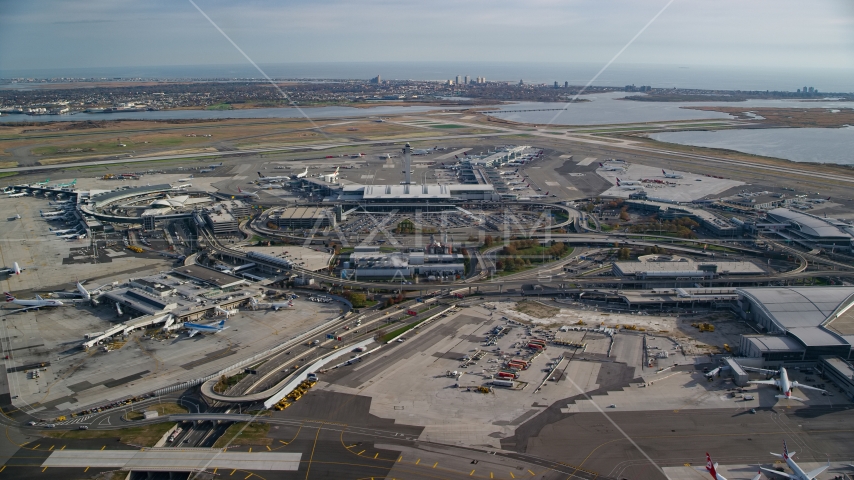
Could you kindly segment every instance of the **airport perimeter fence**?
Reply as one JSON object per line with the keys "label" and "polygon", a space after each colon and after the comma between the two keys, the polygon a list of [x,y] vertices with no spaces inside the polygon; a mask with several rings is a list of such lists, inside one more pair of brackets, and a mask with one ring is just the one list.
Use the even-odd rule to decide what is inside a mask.
{"label": "airport perimeter fence", "polygon": [[[286,348],[293,346],[294,342],[298,343],[305,339],[315,335],[321,331],[328,328],[327,324],[323,324],[311,330],[300,335],[295,336],[284,342],[272,348],[229,366],[213,374],[178,384],[162,388],[154,391],[154,396],[159,396],[197,386],[210,380],[218,378],[227,373],[251,364],[271,355],[275,354]],[[342,320],[346,314],[336,318],[328,323],[333,323]]]}

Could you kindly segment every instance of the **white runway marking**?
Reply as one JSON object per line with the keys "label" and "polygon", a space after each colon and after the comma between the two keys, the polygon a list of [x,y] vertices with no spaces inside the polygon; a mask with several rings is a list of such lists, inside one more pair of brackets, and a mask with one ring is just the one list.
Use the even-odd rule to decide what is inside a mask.
{"label": "white runway marking", "polygon": [[595,157],[587,157],[577,163],[580,166],[586,166],[597,160],[597,158]]}

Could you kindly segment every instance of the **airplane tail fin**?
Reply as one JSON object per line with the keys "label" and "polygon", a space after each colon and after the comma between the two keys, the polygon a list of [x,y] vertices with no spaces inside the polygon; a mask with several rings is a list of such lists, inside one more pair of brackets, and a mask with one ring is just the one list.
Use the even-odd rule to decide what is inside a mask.
{"label": "airplane tail fin", "polygon": [[6,302],[10,302],[16,299],[15,298],[15,297],[10,294],[11,293],[5,292],[4,293],[6,300]]}
{"label": "airplane tail fin", "polygon": [[707,454],[707,463],[705,468],[709,472],[712,477],[713,478],[717,479],[716,469],[716,465],[712,460],[710,456],[707,451],[706,456]]}
{"label": "airplane tail fin", "polygon": [[221,320],[219,323],[219,327],[221,328],[224,327],[225,323],[225,320]]}
{"label": "airplane tail fin", "polygon": [[41,301],[42,300],[44,299],[39,295],[36,295],[36,299]]}
{"label": "airplane tail fin", "polygon": [[261,178],[265,178],[265,177],[261,172],[257,172],[257,173],[260,179]]}

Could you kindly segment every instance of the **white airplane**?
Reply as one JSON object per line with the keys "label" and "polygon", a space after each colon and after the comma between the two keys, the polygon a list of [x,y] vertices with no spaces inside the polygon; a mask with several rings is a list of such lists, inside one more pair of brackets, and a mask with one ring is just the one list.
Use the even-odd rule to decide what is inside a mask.
{"label": "white airplane", "polygon": [[91,300],[92,296],[100,294],[102,289],[107,286],[112,284],[106,284],[99,287],[90,291],[84,287],[82,283],[78,281],[76,284],[76,292],[52,292],[51,295],[56,296],[62,297],[81,298],[85,300]]}
{"label": "white airplane", "polygon": [[82,239],[84,239],[88,236],[85,234],[79,234],[75,236],[73,236],[70,238],[66,239],[66,241],[72,241]]}
{"label": "white airplane", "polygon": [[74,233],[70,233],[72,234],[60,235],[59,234],[59,238],[64,239],[73,239],[79,238],[80,234]]}
{"label": "white airplane", "polygon": [[638,185],[627,185],[621,184],[621,183],[618,178],[617,181],[616,187],[617,185],[617,187],[629,190],[637,190],[642,189],[645,187]]}
{"label": "white airplane", "polygon": [[293,301],[283,302],[260,303],[253,297],[251,300],[251,305],[253,309],[262,308],[271,308],[277,311],[282,308],[293,308]]}
{"label": "white airplane", "polygon": [[[710,453],[706,453],[707,459],[707,463],[705,467],[695,467],[696,470],[701,470],[705,469],[715,480],[727,480],[725,477],[717,473],[716,469],[718,465],[715,461],[714,464],[709,454]],[[761,477],[761,472],[754,476],[752,480],[759,480]]]}
{"label": "white airplane", "polygon": [[352,154],[351,153],[350,158],[360,158],[364,156],[364,154],[362,153],[358,153],[356,154]]}
{"label": "white airplane", "polygon": [[190,175],[190,177],[178,179],[178,182],[190,182],[195,177],[192,175]]}
{"label": "white airplane", "polygon": [[182,325],[189,330],[188,335],[190,337],[192,337],[199,333],[218,333],[230,327],[225,326],[225,320],[221,320],[219,323],[211,325],[204,325],[192,323],[187,322]]}
{"label": "white airplane", "polygon": [[[259,176],[259,180],[263,182],[278,182],[288,180],[292,178],[289,176],[275,176],[271,177],[265,176],[259,172],[257,172]],[[307,167],[305,172],[307,175]],[[297,176],[300,178],[303,178],[301,177]]]}
{"label": "white airplane", "polygon": [[35,183],[36,186],[41,186],[48,185],[49,183],[49,178],[45,178],[47,179],[44,181]]}
{"label": "white airplane", "polygon": [[71,181],[72,182],[66,183],[58,184],[54,186],[55,188],[72,187],[76,185],[77,180],[76,178]]}
{"label": "white airplane", "polygon": [[40,216],[43,217],[55,217],[65,215],[67,212],[63,210],[61,211],[44,212],[41,210],[39,210]]}
{"label": "white airplane", "polygon": [[226,319],[230,318],[230,316],[235,315],[240,312],[236,309],[228,310],[226,310],[216,305],[215,310],[217,314],[225,315]]}
{"label": "white airplane", "polygon": [[618,178],[616,178],[616,179],[618,183],[622,183],[624,185],[642,185],[642,182],[636,181],[630,181],[632,180],[626,181],[622,181]]}
{"label": "white airplane", "polygon": [[22,197],[27,195],[27,193],[23,192],[19,192],[21,193],[10,194],[6,197],[11,198],[15,198]]}
{"label": "white airplane", "polygon": [[64,229],[58,230],[48,229],[57,236],[77,231],[76,227],[71,229]]}
{"label": "white airplane", "polygon": [[45,299],[38,295],[36,295],[36,299],[32,300],[19,300],[7,292],[3,292],[6,298],[6,302],[25,307],[23,310],[36,309],[44,307],[55,307],[64,306],[64,303],[58,300]]}
{"label": "white airplane", "polygon": [[662,168],[662,172],[666,178],[678,179],[682,179],[683,177],[682,175],[674,173],[668,173],[663,169]]}
{"label": "white airplane", "polygon": [[303,172],[296,175],[296,179],[300,179],[306,177],[308,174],[308,168],[307,166]]}
{"label": "white airplane", "polygon": [[16,275],[20,275],[20,273],[26,268],[21,268],[17,262],[14,262],[12,268],[8,268],[8,267],[1,269],[0,270],[0,274],[10,274],[14,273]]}
{"label": "white airplane", "polygon": [[434,150],[432,149],[416,149],[412,151],[412,155],[428,155],[434,152]]}
{"label": "white airplane", "polygon": [[625,166],[619,166],[607,165],[607,166],[600,162],[599,164],[600,168],[606,171],[618,171],[622,172],[625,171]]}
{"label": "white airplane", "polygon": [[792,458],[797,453],[793,452],[789,453],[787,449],[786,442],[783,441],[783,454],[770,453],[778,458],[782,458],[793,472],[793,474],[788,474],[774,470],[760,467],[760,471],[764,473],[771,478],[778,479],[807,480],[812,480],[830,466],[830,460],[826,466],[817,468],[808,472],[803,471]]}
{"label": "white airplane", "polygon": [[258,190],[254,192],[243,192],[241,188],[239,186],[238,189],[239,193],[243,195],[245,197],[259,198],[259,195],[257,194]]}
{"label": "white airplane", "polygon": [[801,401],[806,401],[806,399],[792,396],[792,388],[798,388],[825,392],[825,390],[818,388],[802,384],[796,381],[790,381],[786,369],[781,366],[780,371],[766,370],[748,367],[742,367],[747,370],[752,371],[757,371],[761,373],[766,373],[779,374],[779,379],[761,380],[755,380],[747,382],[753,384],[773,385],[784,393],[780,395],[776,395],[777,398],[786,399],[793,399]]}

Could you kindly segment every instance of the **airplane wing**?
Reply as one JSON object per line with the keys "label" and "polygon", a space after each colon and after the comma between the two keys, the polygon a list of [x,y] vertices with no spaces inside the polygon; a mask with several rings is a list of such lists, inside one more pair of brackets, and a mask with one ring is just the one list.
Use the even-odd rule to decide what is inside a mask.
{"label": "airplane wing", "polygon": [[748,381],[749,384],[759,384],[777,386],[777,384],[776,380],[770,379],[772,380],[760,380]]}
{"label": "airplane wing", "polygon": [[767,375],[775,375],[780,371],[776,370],[771,370],[753,367],[743,366],[744,365],[740,366],[745,370],[748,371],[766,374]]}
{"label": "airplane wing", "polygon": [[190,337],[192,337],[199,333],[199,330],[193,329],[188,333],[189,338]]}
{"label": "airplane wing", "polygon": [[793,383],[792,381],[792,386],[797,388],[811,390],[825,392],[826,390],[811,386],[802,384],[796,381],[794,381]]}
{"label": "airplane wing", "polygon": [[812,480],[817,476],[820,474],[830,466],[828,461],[828,465],[814,469],[814,470],[805,473],[807,479]]}
{"label": "airplane wing", "polygon": [[797,477],[785,473],[770,469],[760,467],[760,471],[768,477],[772,479],[783,480],[797,480]]}

